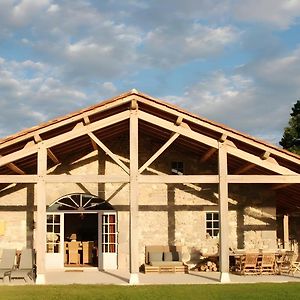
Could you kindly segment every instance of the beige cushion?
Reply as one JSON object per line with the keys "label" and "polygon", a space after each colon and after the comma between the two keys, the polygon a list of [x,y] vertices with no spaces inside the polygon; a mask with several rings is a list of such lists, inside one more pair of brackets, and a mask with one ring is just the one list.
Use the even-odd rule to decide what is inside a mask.
{"label": "beige cushion", "polygon": [[181,253],[177,251],[172,251],[174,252],[164,252],[164,261],[181,261]]}
{"label": "beige cushion", "polygon": [[163,261],[157,262],[159,261],[154,261],[149,264],[152,266],[182,266],[183,264],[182,262],[176,261]]}
{"label": "beige cushion", "polygon": [[163,259],[163,252],[149,252],[149,260],[150,264],[153,262],[161,262]]}

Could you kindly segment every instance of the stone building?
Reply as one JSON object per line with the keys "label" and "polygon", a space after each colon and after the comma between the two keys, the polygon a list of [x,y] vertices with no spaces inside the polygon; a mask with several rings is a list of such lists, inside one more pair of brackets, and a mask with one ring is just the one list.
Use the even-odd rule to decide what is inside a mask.
{"label": "stone building", "polygon": [[[74,233],[77,241],[90,241],[98,252],[90,263],[102,269],[130,269],[132,283],[138,282],[138,273],[145,260],[145,245],[182,245],[183,262],[190,262],[196,253],[205,254],[220,254],[221,281],[226,280],[229,269],[229,251],[236,249],[275,249],[279,246],[290,247],[288,219],[298,224],[300,185],[300,157],[232,129],[192,114],[170,104],[133,90],[127,93],[96,105],[23,131],[0,140],[0,248],[32,248],[36,250],[37,270],[37,283],[43,283],[45,272],[52,268],[61,269],[68,268],[67,243]],[[294,240],[300,239],[296,229]]]}

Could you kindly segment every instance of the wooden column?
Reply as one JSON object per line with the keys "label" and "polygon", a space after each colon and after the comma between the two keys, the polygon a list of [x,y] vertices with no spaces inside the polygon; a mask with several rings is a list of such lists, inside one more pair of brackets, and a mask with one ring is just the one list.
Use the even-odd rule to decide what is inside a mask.
{"label": "wooden column", "polygon": [[220,279],[221,282],[230,282],[229,273],[229,247],[228,238],[229,234],[228,217],[228,192],[227,169],[227,154],[226,145],[219,142],[218,157],[219,181],[219,225],[220,229],[219,240],[219,257]]}
{"label": "wooden column", "polygon": [[290,251],[289,236],[289,219],[288,215],[284,215],[283,218],[283,235],[284,239],[283,237],[284,243],[284,249],[289,249]]}
{"label": "wooden column", "polygon": [[130,225],[129,234],[129,241],[130,271],[130,275],[129,284],[139,284],[139,258],[138,243],[139,239],[138,212],[138,183],[137,179],[138,175],[138,124],[137,105],[136,103],[132,105],[130,116],[130,136],[129,134],[130,142],[130,183],[129,192],[130,204],[129,227]]}
{"label": "wooden column", "polygon": [[37,171],[38,177],[36,194],[37,204],[36,229],[35,239],[36,259],[37,269],[37,273],[36,284],[45,284],[45,265],[46,243],[46,187],[45,176],[47,172],[47,151],[45,147],[41,141],[38,148]]}

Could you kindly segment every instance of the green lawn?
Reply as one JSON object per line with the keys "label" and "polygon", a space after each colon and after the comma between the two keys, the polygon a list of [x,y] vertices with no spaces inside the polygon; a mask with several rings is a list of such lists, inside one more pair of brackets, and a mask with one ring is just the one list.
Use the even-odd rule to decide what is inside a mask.
{"label": "green lawn", "polygon": [[55,285],[43,286],[0,286],[0,299],[7,300],[17,299],[40,300],[45,299],[50,300],[55,299],[59,300],[66,299],[74,300],[105,299],[139,299],[144,300],[149,299],[203,299],[207,300],[212,299],[232,299],[236,300],[251,299],[278,299],[282,300],[293,299],[299,299],[300,295],[300,283],[286,283],[268,284],[263,283],[261,284],[239,284],[217,285],[178,285],[134,286],[95,285],[71,285],[59,286]]}

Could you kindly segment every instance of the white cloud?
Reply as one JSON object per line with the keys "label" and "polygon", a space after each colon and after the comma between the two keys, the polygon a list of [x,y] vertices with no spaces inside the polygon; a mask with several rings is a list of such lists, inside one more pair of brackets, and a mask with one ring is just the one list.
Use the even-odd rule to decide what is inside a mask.
{"label": "white cloud", "polygon": [[246,21],[257,22],[268,24],[282,29],[286,29],[292,25],[296,22],[300,15],[300,0],[246,0],[242,1],[238,0],[233,0],[231,9],[233,13],[236,18],[242,21]]}
{"label": "white cloud", "polygon": [[226,46],[236,41],[240,33],[234,28],[229,26],[221,27],[210,27],[195,23],[191,26],[185,25],[179,28],[159,27],[148,33],[144,41],[145,53],[149,63],[162,66],[170,66],[177,64],[184,63],[191,60],[204,59],[215,55],[223,51]]}
{"label": "white cloud", "polygon": [[[48,67],[39,62],[25,61],[19,63],[14,61],[12,62],[0,58],[0,111],[2,112],[0,120],[0,127],[3,135],[7,135],[25,127],[30,127],[54,117],[68,113],[72,110],[84,106],[84,102],[88,99],[85,93],[71,86],[66,85],[56,78],[53,78],[48,72]],[[30,73],[30,77],[24,75]]]}

